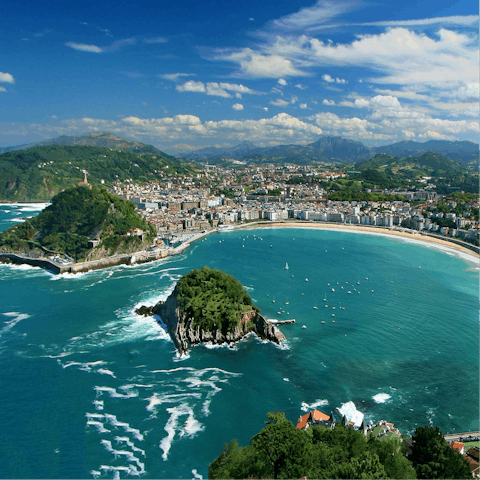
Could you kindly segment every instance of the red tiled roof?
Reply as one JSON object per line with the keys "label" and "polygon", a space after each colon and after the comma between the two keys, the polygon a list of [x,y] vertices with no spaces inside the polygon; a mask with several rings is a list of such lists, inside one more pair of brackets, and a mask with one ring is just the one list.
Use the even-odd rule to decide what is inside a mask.
{"label": "red tiled roof", "polygon": [[299,417],[296,428],[299,429],[301,429],[305,427],[307,423],[307,421],[310,415],[310,413],[308,413],[304,415]]}
{"label": "red tiled roof", "polygon": [[450,444],[453,449],[459,452],[460,452],[463,447],[464,447],[464,443],[463,443],[456,441]]}
{"label": "red tiled roof", "polygon": [[314,420],[318,420],[325,421],[329,420],[331,418],[329,416],[320,411],[315,409],[311,412],[310,412]]}

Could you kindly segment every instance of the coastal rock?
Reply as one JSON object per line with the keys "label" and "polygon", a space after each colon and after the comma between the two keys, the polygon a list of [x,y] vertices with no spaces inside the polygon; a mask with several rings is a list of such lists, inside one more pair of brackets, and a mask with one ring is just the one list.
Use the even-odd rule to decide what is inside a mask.
{"label": "coastal rock", "polygon": [[212,330],[204,330],[199,326],[194,324],[194,319],[186,316],[179,305],[174,291],[165,302],[160,302],[153,307],[148,307],[142,306],[136,312],[143,315],[158,315],[167,328],[169,334],[176,348],[181,355],[187,353],[190,347],[201,343],[228,344],[239,341],[251,332],[255,333],[259,338],[273,342],[279,344],[287,339],[277,327],[266,320],[264,316],[255,311],[245,313],[238,324],[233,331],[224,333],[218,329]]}

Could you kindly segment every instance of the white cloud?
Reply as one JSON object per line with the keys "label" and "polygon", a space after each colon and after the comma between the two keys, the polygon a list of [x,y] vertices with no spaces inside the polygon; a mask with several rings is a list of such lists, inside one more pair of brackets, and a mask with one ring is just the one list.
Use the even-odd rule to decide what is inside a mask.
{"label": "white cloud", "polygon": [[326,99],[325,98],[322,102],[322,104],[332,106],[330,105],[335,105],[335,101]]}
{"label": "white cloud", "polygon": [[302,103],[298,105],[300,106],[299,107],[302,109],[307,109],[308,107],[307,103]]}
{"label": "white cloud", "polygon": [[273,44],[265,47],[265,51],[270,54],[283,56],[295,65],[318,66],[344,66],[367,67],[377,71],[378,75],[369,79],[370,82],[381,84],[416,85],[418,91],[418,86],[451,89],[465,84],[478,82],[478,36],[473,33],[459,33],[443,28],[437,31],[435,35],[429,36],[424,33],[417,33],[404,28],[396,27],[379,34],[368,34],[360,35],[350,43],[332,45],[304,35],[296,38],[285,38],[278,36]]}
{"label": "white cloud", "polygon": [[303,8],[297,12],[283,17],[272,22],[271,23],[271,27],[282,31],[291,30],[303,30],[310,27],[314,27],[328,22],[334,18],[343,14],[347,11],[352,9],[356,2],[352,1],[345,1],[333,2],[326,0],[318,0],[314,6]]}
{"label": "white cloud", "polygon": [[228,90],[234,92],[236,97],[241,98],[242,93],[249,94],[256,94],[257,92],[241,84],[209,82],[205,84],[203,82],[190,80],[181,85],[177,85],[176,88],[178,92],[190,92],[205,93],[212,96],[218,96],[231,99],[232,95],[226,91]]}
{"label": "white cloud", "polygon": [[295,87],[300,89],[303,90],[307,89],[308,87],[301,84],[296,84]]}
{"label": "white cloud", "polygon": [[0,92],[7,92],[7,89],[5,87],[1,86],[0,87]]}
{"label": "white cloud", "polygon": [[179,92],[199,92],[204,93],[206,92],[206,88],[203,82],[199,82],[191,80],[186,82],[182,85],[177,85],[176,88]]}
{"label": "white cloud", "polygon": [[177,81],[182,77],[193,76],[197,75],[195,74],[181,73],[174,73],[170,74],[159,74],[158,77],[166,79],[172,81],[176,82]]}
{"label": "white cloud", "polygon": [[101,53],[105,51],[101,48],[95,45],[90,45],[71,42],[66,42],[65,45],[73,49],[80,51],[95,53]]}
{"label": "white cloud", "polygon": [[281,78],[279,79],[278,80],[278,84],[282,85],[280,86],[284,86],[288,85],[288,83],[285,79]]}
{"label": "white cloud", "polygon": [[292,61],[280,55],[275,54],[269,55],[265,55],[255,52],[248,48],[237,52],[228,54],[220,52],[214,58],[218,60],[230,61],[236,63],[240,66],[240,71],[236,74],[256,78],[281,78],[285,76],[305,76],[309,74],[300,70],[292,65]]}
{"label": "white cloud", "polygon": [[296,95],[292,95],[290,102],[291,104],[295,104],[298,100],[298,97]]}
{"label": "white cloud", "polygon": [[334,78],[327,74],[324,74],[322,77],[324,81],[328,82],[329,83],[334,83],[345,84],[349,82],[345,79],[339,78]]}
{"label": "white cloud", "polygon": [[13,76],[9,73],[0,72],[0,83],[9,83],[14,84],[15,82],[15,80]]}
{"label": "white cloud", "polygon": [[363,23],[359,24],[351,24],[354,25],[365,25],[388,26],[418,26],[438,24],[447,25],[445,24],[458,25],[471,25],[477,23],[479,19],[479,15],[459,15],[455,16],[435,17],[425,19],[405,20],[384,21]]}
{"label": "white cloud", "polygon": [[290,103],[284,100],[279,98],[280,99],[278,99],[274,101],[270,101],[269,103],[275,106],[277,106],[281,107],[285,106],[289,104]]}
{"label": "white cloud", "polygon": [[263,110],[267,112],[268,112],[268,107],[263,107]]}
{"label": "white cloud", "polygon": [[237,103],[233,105],[232,104],[232,108],[235,110],[240,111],[238,110],[243,110],[244,108],[243,104]]}

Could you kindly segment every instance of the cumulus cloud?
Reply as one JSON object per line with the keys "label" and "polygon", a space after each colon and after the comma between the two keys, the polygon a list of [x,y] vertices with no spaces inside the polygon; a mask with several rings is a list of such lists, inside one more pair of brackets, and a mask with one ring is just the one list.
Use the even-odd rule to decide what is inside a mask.
{"label": "cumulus cloud", "polygon": [[303,90],[307,89],[308,87],[301,84],[296,84],[295,87],[300,89]]}
{"label": "cumulus cloud", "polygon": [[269,103],[275,106],[277,106],[281,107],[285,106],[289,104],[290,103],[284,100],[279,98],[280,99],[278,99],[274,101],[270,101]]}
{"label": "cumulus cloud", "polygon": [[284,86],[288,85],[288,83],[285,79],[281,78],[279,79],[278,80],[278,84],[282,85],[280,86]]}
{"label": "cumulus cloud", "polygon": [[243,110],[244,108],[243,104],[237,103],[233,105],[232,104],[232,108],[235,110],[240,111],[238,110]]}
{"label": "cumulus cloud", "polygon": [[291,104],[294,104],[298,101],[298,97],[296,95],[292,95],[291,100],[290,99]]}
{"label": "cumulus cloud", "polygon": [[335,105],[335,101],[327,99],[324,99],[322,102],[322,104],[330,106],[333,105]]}
{"label": "cumulus cloud", "polygon": [[0,83],[9,83],[14,84],[15,82],[15,80],[13,76],[9,73],[0,72]]}
{"label": "cumulus cloud", "polygon": [[191,80],[186,82],[182,85],[177,85],[176,88],[179,92],[199,92],[204,93],[206,92],[206,88],[203,82],[199,82]]}
{"label": "cumulus cloud", "polygon": [[302,103],[298,105],[300,106],[299,107],[302,109],[307,109],[308,107],[307,103]]}
{"label": "cumulus cloud", "polygon": [[322,77],[324,81],[325,81],[329,83],[335,83],[344,84],[349,82],[345,79],[338,78],[334,78],[327,74],[324,74]]}
{"label": "cumulus cloud", "polygon": [[95,45],[82,44],[80,43],[68,42],[64,44],[66,45],[66,46],[76,50],[81,51],[93,53],[101,53],[105,51],[101,48]]}
{"label": "cumulus cloud", "polygon": [[0,92],[7,92],[7,89],[5,87],[1,86],[0,87]]}
{"label": "cumulus cloud", "polygon": [[237,98],[241,98],[241,94],[256,94],[257,92],[241,84],[234,84],[222,82],[221,83],[213,82],[204,83],[199,81],[191,81],[186,82],[182,85],[177,85],[176,88],[179,92],[190,92],[205,93],[212,96],[218,96],[226,98],[232,97],[232,94],[228,93],[228,91],[234,92]]}

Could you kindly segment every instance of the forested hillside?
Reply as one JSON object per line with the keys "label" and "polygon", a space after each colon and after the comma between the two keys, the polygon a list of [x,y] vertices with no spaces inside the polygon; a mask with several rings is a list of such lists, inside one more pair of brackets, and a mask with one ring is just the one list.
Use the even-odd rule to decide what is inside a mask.
{"label": "forested hillside", "polygon": [[[155,235],[155,228],[146,222],[136,213],[134,204],[110,194],[102,187],[79,186],[68,189],[52,198],[52,204],[35,217],[11,228],[0,234],[0,251],[12,251],[21,253],[38,254],[50,253],[65,254],[76,260],[84,259],[93,250],[89,245],[90,240],[99,239],[100,243],[96,248],[104,256],[124,251],[134,251],[139,249],[144,242],[151,243]],[[143,236],[137,235],[126,236],[127,232],[133,232],[136,227],[144,232]]]}
{"label": "forested hillside", "polygon": [[103,147],[53,145],[55,146],[37,147],[26,150],[8,152],[0,155],[0,199],[5,200],[30,201],[42,201],[49,200],[61,190],[78,184],[84,177],[83,171],[87,171],[89,183],[100,184],[102,178],[107,186],[116,180],[122,181],[129,179],[139,183],[157,178],[166,175],[185,174],[194,170],[187,163],[181,163],[172,157],[149,154],[140,154]]}

